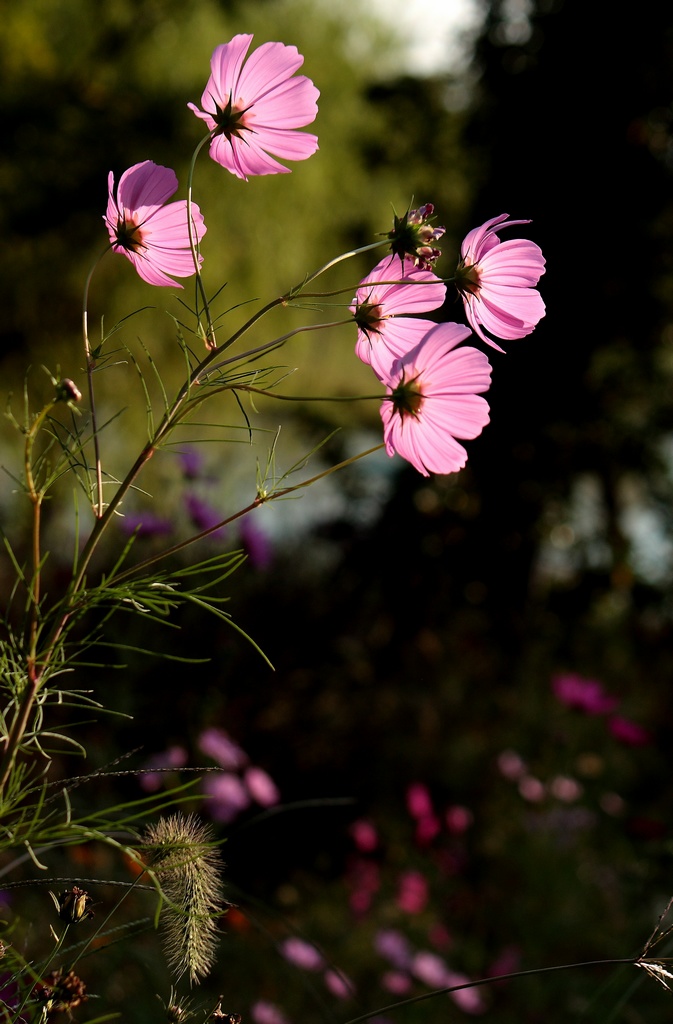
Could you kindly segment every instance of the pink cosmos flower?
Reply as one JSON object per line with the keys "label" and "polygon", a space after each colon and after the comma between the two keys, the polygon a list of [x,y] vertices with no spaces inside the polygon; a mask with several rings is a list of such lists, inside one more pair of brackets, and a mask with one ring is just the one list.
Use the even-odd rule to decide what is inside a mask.
{"label": "pink cosmos flower", "polygon": [[239,814],[250,806],[251,798],[241,779],[234,773],[224,771],[206,775],[202,783],[203,794],[207,797],[206,809],[213,821],[225,824],[232,822]]}
{"label": "pink cosmos flower", "polygon": [[427,904],[429,896],[429,888],[426,878],[417,870],[411,869],[401,874],[398,881],[398,890],[396,900],[398,907],[408,914],[416,914],[421,913]]}
{"label": "pink cosmos flower", "polygon": [[280,953],[291,963],[308,971],[316,971],[325,967],[325,962],[322,955],[315,946],[296,936],[291,936],[282,941],[279,946]]}
{"label": "pink cosmos flower", "polygon": [[609,731],[616,740],[621,743],[628,746],[643,746],[649,744],[652,740],[651,734],[641,725],[627,718],[615,715],[609,719],[608,724]]}
{"label": "pink cosmos flower", "polygon": [[489,408],[486,400],[477,395],[489,388],[491,368],[486,355],[471,347],[456,348],[470,333],[468,328],[454,323],[444,323],[433,327],[409,353],[393,362],[389,372],[383,379],[387,385],[387,394],[380,411],[383,422],[385,443],[389,457],[396,452],[406,459],[422,474],[455,472],[465,465],[468,453],[455,439],[475,439],[489,420]]}
{"label": "pink cosmos flower", "polygon": [[381,379],[394,358],[403,356],[419,342],[425,334],[435,326],[434,322],[405,315],[428,311],[440,307],[445,300],[446,287],[431,271],[415,267],[411,261],[402,261],[387,255],[359,285],[350,309],[358,328],[358,337],[355,349],[356,354],[365,364],[370,364]]}
{"label": "pink cosmos flower", "polygon": [[262,768],[253,765],[246,769],[244,775],[244,782],[250,795],[255,802],[264,807],[272,806],[280,801],[280,794],[276,785],[269,775]]}
{"label": "pink cosmos flower", "polygon": [[198,745],[200,750],[209,757],[216,761],[223,768],[234,771],[245,767],[249,760],[248,756],[236,742],[223,730],[216,727],[206,727],[199,736]]}
{"label": "pink cosmos flower", "polygon": [[568,707],[578,709],[589,715],[599,715],[608,714],[615,710],[619,702],[617,698],[606,692],[602,684],[596,680],[584,678],[574,673],[567,673],[553,677],[552,682],[552,688],[557,700]]}
{"label": "pink cosmos flower", "polygon": [[255,1024],[288,1024],[288,1018],[284,1013],[276,1004],[263,1000],[259,1000],[252,1005],[251,1010],[251,1015]]}
{"label": "pink cosmos flower", "polygon": [[[113,172],[108,176],[108,202],[105,220],[114,252],[122,253],[130,260],[141,278],[151,285],[182,287],[169,276],[188,277],[196,273],[190,243],[187,216],[187,202],[183,200],[167,203],[178,187],[178,181],[174,171],[147,160],[128,169],[121,176],[115,193]],[[194,242],[198,244],[207,230],[198,205],[191,205]]]}
{"label": "pink cosmos flower", "polygon": [[332,968],[328,968],[324,973],[323,978],[326,986],[330,993],[336,997],[342,999],[350,999],[355,993],[355,988],[352,981],[342,971]]}
{"label": "pink cosmos flower", "polygon": [[210,157],[244,181],[250,176],[290,172],[274,156],[291,160],[305,160],[318,149],[317,136],[295,130],[312,122],[316,116],[319,91],[306,76],[293,76],[304,60],[295,47],[269,41],[257,49],[244,61],[254,35],[239,34],[228,43],[217,46],[211,58],[211,74],[201,98],[202,110],[190,103],[189,107],[197,117],[204,120],[211,134]]}
{"label": "pink cosmos flower", "polygon": [[455,274],[456,287],[462,295],[467,319],[476,333],[483,341],[500,351],[504,351],[482,328],[501,339],[508,340],[524,337],[532,331],[545,312],[545,305],[535,286],[544,272],[545,260],[539,247],[533,242],[523,239],[513,239],[502,242],[496,232],[518,224],[527,224],[529,220],[508,220],[508,214],[501,214],[468,233],[461,246],[461,259]]}
{"label": "pink cosmos flower", "polygon": [[416,782],[408,785],[405,796],[407,809],[410,815],[415,819],[419,819],[433,815],[434,810],[430,793],[426,785],[420,782]]}
{"label": "pink cosmos flower", "polygon": [[348,831],[357,849],[365,853],[372,853],[377,847],[379,842],[377,830],[371,821],[364,819],[358,819],[350,825]]}

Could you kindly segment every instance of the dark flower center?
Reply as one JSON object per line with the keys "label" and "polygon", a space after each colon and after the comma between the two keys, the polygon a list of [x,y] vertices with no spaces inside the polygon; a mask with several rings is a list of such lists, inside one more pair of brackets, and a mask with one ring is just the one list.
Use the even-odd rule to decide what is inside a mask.
{"label": "dark flower center", "polygon": [[216,111],[214,118],[216,126],[213,130],[213,136],[219,135],[223,135],[230,140],[233,138],[243,138],[243,133],[252,129],[242,121],[243,118],[249,108],[239,110],[233,106],[230,94],[228,103],[224,108],[215,103]]}
{"label": "dark flower center", "polygon": [[364,302],[357,305],[354,319],[359,329],[363,331],[368,337],[371,334],[380,334],[380,325],[383,319],[382,310],[380,304]]}
{"label": "dark flower center", "polygon": [[137,253],[145,248],[142,238],[141,228],[132,221],[127,221],[120,216],[115,232],[116,238],[116,244],[128,251]]}
{"label": "dark flower center", "polygon": [[392,392],[390,398],[393,404],[394,411],[398,413],[402,419],[407,415],[417,417],[423,403],[424,398],[423,394],[418,385],[418,375],[407,382],[403,378]]}
{"label": "dark flower center", "polygon": [[454,280],[458,291],[462,294],[477,295],[480,289],[480,279],[479,270],[476,265],[469,265],[463,260],[459,264],[455,271]]}

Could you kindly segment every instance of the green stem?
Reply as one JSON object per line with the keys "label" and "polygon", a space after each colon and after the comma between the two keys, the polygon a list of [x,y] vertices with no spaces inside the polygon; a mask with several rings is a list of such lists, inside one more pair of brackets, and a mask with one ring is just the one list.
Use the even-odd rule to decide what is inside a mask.
{"label": "green stem", "polygon": [[306,487],[384,448],[384,442],[326,469],[306,480],[266,495],[259,495],[245,507],[209,528],[144,560],[114,577],[114,584],[118,583],[181,551],[195,543],[205,538],[240,518],[267,502],[281,498]]}
{"label": "green stem", "polygon": [[92,503],[96,517],[101,518],[103,512],[102,466],[96,411],[93,375],[95,368],[95,360],[92,354],[88,332],[88,302],[90,285],[95,271],[106,252],[112,247],[108,246],[95,262],[88,273],[85,283],[83,296],[82,323],[83,337],[86,361],[86,367],[93,440],[96,478],[96,501]]}
{"label": "green stem", "polygon": [[193,201],[192,196],[193,180],[197,158],[202,148],[212,138],[209,133],[200,142],[195,149],[191,159],[188,176],[187,221],[190,245],[195,269],[197,289],[200,293],[208,325],[204,340],[208,349],[217,349],[215,330],[211,314],[209,302],[202,279],[197,241],[194,235],[194,228],[192,214]]}
{"label": "green stem", "polygon": [[350,1019],[346,1024],[359,1024],[374,1017],[446,994],[524,977],[588,967],[624,965],[636,965],[641,957],[582,962],[509,973],[468,982],[439,989],[385,1006]]}

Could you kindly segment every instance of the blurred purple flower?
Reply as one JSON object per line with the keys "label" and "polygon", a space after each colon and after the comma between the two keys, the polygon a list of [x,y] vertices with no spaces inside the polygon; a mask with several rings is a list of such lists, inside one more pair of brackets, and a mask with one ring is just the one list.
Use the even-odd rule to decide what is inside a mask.
{"label": "blurred purple flower", "polygon": [[619,716],[612,716],[608,722],[608,729],[612,736],[619,742],[627,746],[642,746],[647,745],[652,742],[652,737],[648,730],[632,720]]}
{"label": "blurred purple flower", "polygon": [[599,715],[608,714],[615,710],[619,702],[617,698],[607,693],[599,681],[585,678],[573,673],[554,676],[552,680],[552,688],[557,700],[568,707],[578,709],[589,715]]}
{"label": "blurred purple flower", "polygon": [[227,824],[234,820],[238,814],[249,806],[251,801],[247,790],[239,776],[229,772],[213,772],[204,778],[202,788],[207,800],[206,809],[214,821]]}
{"label": "blurred purple flower", "polygon": [[135,533],[137,536],[145,538],[157,536],[165,536],[173,532],[174,526],[171,520],[151,512],[150,511],[125,513],[119,522],[120,529],[129,536]]}
{"label": "blurred purple flower", "polygon": [[408,970],[412,960],[412,951],[407,937],[400,931],[396,929],[380,929],[374,937],[374,948],[377,953],[386,959],[398,970]]}
{"label": "blurred purple flower", "polygon": [[253,568],[263,570],[268,569],[273,560],[274,554],[273,546],[269,537],[252,520],[251,516],[247,515],[241,519],[239,529],[241,543]]}
{"label": "blurred purple flower", "polygon": [[280,794],[277,787],[271,778],[262,768],[255,766],[250,766],[245,770],[243,778],[249,793],[253,800],[262,806],[267,807],[278,803],[280,799]]}
{"label": "blurred purple flower", "polygon": [[154,755],[146,761],[143,767],[143,773],[138,777],[141,788],[148,792],[157,792],[161,787],[165,777],[164,772],[147,771],[147,769],[155,769],[180,768],[187,764],[188,756],[186,749],[179,745],[173,745],[167,749]]}
{"label": "blurred purple flower", "polygon": [[194,445],[189,445],[178,452],[181,467],[183,474],[187,479],[192,480],[196,479],[201,475],[204,461],[202,453]]}
{"label": "blurred purple flower", "polygon": [[309,971],[316,971],[324,968],[325,964],[323,956],[313,945],[296,936],[291,936],[279,943],[279,950],[288,962]]}
{"label": "blurred purple flower", "polygon": [[248,764],[249,760],[248,756],[239,745],[232,740],[224,730],[216,727],[208,727],[199,735],[198,744],[200,751],[215,761],[222,767],[231,770],[241,769]]}
{"label": "blurred purple flower", "polygon": [[192,525],[200,532],[208,530],[213,530],[211,536],[221,538],[225,533],[225,526],[215,529],[212,529],[222,522],[223,517],[220,511],[214,508],[198,496],[192,493],[186,493],[184,497],[185,506]]}

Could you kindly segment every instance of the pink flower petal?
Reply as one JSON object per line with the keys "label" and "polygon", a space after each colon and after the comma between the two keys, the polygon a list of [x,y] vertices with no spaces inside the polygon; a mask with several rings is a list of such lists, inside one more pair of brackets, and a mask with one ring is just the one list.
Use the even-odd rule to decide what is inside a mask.
{"label": "pink flower petal", "polygon": [[472,348],[454,349],[469,334],[469,330],[461,325],[449,323],[435,326],[414,349],[393,363],[387,379],[388,396],[380,411],[384,427],[384,439],[388,455],[399,453],[424,475],[455,472],[465,464],[467,457],[465,449],[456,441],[456,437],[470,439],[477,436],[489,420],[488,403],[474,392],[486,391],[490,383],[490,364],[484,354]]}
{"label": "pink flower petal", "polygon": [[496,232],[516,225],[530,223],[526,220],[508,220],[508,214],[501,214],[468,233],[461,246],[461,260],[456,271],[456,285],[463,298],[467,318],[476,334],[484,341],[500,351],[504,351],[486,331],[498,338],[508,340],[524,337],[531,332],[545,313],[545,305],[538,291],[534,288],[545,271],[545,260],[539,247],[528,239],[500,240]]}
{"label": "pink flower petal", "polygon": [[213,135],[210,146],[210,157],[241,179],[247,180],[250,176],[290,172],[274,158],[297,161],[306,159],[318,149],[317,136],[298,131],[316,118],[319,91],[307,77],[294,75],[304,60],[295,47],[276,42],[266,42],[246,58],[253,36],[242,34],[215,48],[211,60],[211,74],[201,98],[202,110],[190,103],[189,107],[195,115],[204,121]]}
{"label": "pink flower petal", "polygon": [[[126,255],[141,278],[152,285],[181,287],[172,277],[188,277],[196,273],[191,249],[187,216],[187,204],[184,200],[166,204],[179,185],[173,170],[145,161],[130,168],[122,174],[115,194],[113,173],[108,176],[108,201],[105,219],[113,251]],[[194,240],[197,245],[205,234],[206,228],[198,206],[192,203],[192,227]]]}

